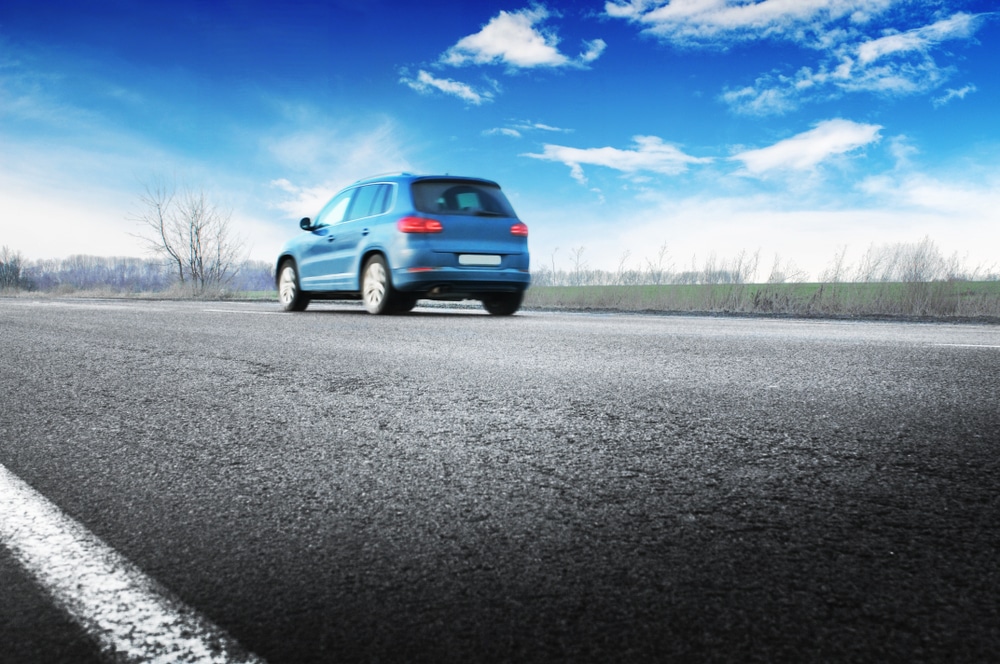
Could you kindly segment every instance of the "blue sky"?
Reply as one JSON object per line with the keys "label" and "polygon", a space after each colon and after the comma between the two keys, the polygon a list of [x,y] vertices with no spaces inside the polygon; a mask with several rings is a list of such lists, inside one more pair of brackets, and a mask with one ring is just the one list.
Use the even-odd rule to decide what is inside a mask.
{"label": "blue sky", "polygon": [[874,244],[914,243],[926,237],[970,268],[997,266],[1000,258],[1000,18],[991,0],[627,0],[530,3],[361,1],[299,2],[69,2],[5,0],[0,10],[0,242],[32,259],[86,254],[143,256],[134,216],[143,184],[159,179],[206,192],[229,209],[254,258],[271,260],[287,237],[337,189],[366,175],[392,171],[476,175],[499,181],[530,230],[534,263],[567,268],[575,250],[594,268],[642,267],[664,247],[675,270],[758,251],[763,279],[775,260],[817,277],[843,249],[849,263]]}

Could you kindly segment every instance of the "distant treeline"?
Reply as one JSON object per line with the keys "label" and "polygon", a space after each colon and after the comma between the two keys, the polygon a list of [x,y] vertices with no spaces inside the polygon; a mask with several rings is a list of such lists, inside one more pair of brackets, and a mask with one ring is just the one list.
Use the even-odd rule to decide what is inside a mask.
{"label": "distant treeline", "polygon": [[[109,257],[77,255],[59,259],[26,260],[20,253],[4,247],[0,252],[0,289],[71,293],[78,291],[118,293],[123,294],[159,293],[179,288],[177,273],[173,266],[159,259],[126,257]],[[217,290],[240,292],[251,291],[266,291],[274,289],[274,265],[268,262],[248,260],[240,264],[225,281],[216,286]]]}

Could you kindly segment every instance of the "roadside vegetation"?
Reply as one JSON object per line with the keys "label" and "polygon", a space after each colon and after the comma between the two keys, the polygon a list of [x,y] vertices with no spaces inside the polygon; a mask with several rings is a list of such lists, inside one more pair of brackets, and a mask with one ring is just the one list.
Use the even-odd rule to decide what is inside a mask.
{"label": "roadside vegetation", "polygon": [[198,297],[208,299],[240,297],[272,297],[274,288],[273,267],[267,262],[248,260],[245,239],[236,235],[231,224],[232,212],[218,204],[202,190],[185,189],[180,191],[160,177],[143,184],[143,191],[137,202],[139,210],[130,217],[140,231],[133,235],[143,242],[153,258],[111,257],[76,255],[62,259],[27,261],[20,252],[4,246],[0,252],[0,293],[29,292],[63,296],[116,297],[129,296],[152,297]]}
{"label": "roadside vegetation", "polygon": [[855,264],[847,261],[846,247],[837,250],[826,270],[814,282],[791,261],[776,256],[766,269],[759,263],[760,252],[742,252],[727,260],[711,255],[699,266],[693,263],[677,270],[670,260],[667,245],[661,246],[655,257],[640,266],[630,265],[628,252],[624,253],[615,272],[588,269],[583,246],[570,251],[569,268],[558,268],[554,253],[549,264],[536,271],[525,301],[528,307],[661,312],[692,312],[804,316],[970,318],[1000,320],[1000,271],[995,267],[968,267],[957,255],[946,259],[929,237],[918,242],[871,246]]}
{"label": "roadside vegetation", "polygon": [[525,306],[538,308],[646,312],[687,312],[831,317],[898,317],[1000,319],[1000,281],[977,282],[945,281],[941,282],[877,283],[697,284],[574,286],[532,286],[525,300]]}
{"label": "roadside vegetation", "polygon": [[223,298],[275,298],[273,268],[269,262],[245,260],[230,267],[224,281],[201,283],[188,279],[180,281],[175,265],[156,258],[106,257],[78,255],[61,259],[27,260],[20,253],[4,247],[0,250],[0,291],[7,295],[20,294],[89,297],[196,298],[214,299]]}
{"label": "roadside vegetation", "polygon": [[[804,316],[885,317],[1000,320],[1000,272],[994,267],[967,267],[957,257],[945,258],[928,237],[918,243],[871,246],[855,264],[846,260],[846,249],[839,249],[818,280],[812,280],[792,262],[777,258],[763,270],[757,253],[742,252],[727,260],[711,255],[700,264],[674,268],[665,245],[642,265],[632,264],[628,252],[622,256],[616,271],[589,269],[584,247],[571,250],[569,260],[557,265],[556,252],[544,259],[536,256],[533,282],[524,303],[527,308],[654,312],[688,312]],[[62,259],[28,261],[21,253],[4,246],[0,251],[0,291],[6,295],[226,299],[275,299],[273,264],[263,261],[237,260],[234,253],[229,253],[223,269],[198,267],[191,271],[192,254],[153,248],[157,258],[74,256]],[[200,209],[197,197],[188,197],[179,208],[188,218]],[[146,211],[158,212],[155,202]]]}

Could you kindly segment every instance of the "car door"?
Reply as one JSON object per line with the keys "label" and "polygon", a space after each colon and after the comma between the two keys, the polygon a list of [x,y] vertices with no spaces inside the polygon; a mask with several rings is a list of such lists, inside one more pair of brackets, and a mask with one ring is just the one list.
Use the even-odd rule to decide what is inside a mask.
{"label": "car door", "polygon": [[365,249],[367,240],[374,224],[378,223],[377,216],[386,212],[391,184],[373,184],[360,187],[351,202],[343,221],[331,225],[330,252],[327,260],[330,266],[330,276],[337,289],[354,290],[358,288],[358,263],[360,255]]}
{"label": "car door", "polygon": [[300,258],[300,277],[304,290],[330,290],[336,287],[334,255],[336,250],[335,244],[337,237],[335,230],[345,217],[349,206],[357,189],[350,189],[337,195],[323,208],[314,221]]}

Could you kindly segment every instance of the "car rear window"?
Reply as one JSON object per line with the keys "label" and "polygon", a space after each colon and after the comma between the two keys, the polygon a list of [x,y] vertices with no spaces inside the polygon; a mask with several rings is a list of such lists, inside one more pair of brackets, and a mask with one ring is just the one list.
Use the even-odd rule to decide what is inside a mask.
{"label": "car rear window", "polygon": [[442,215],[459,215],[480,214],[490,216],[517,217],[510,204],[498,186],[481,183],[473,183],[462,181],[445,181],[431,180],[415,182],[412,186],[414,203],[418,211]]}

